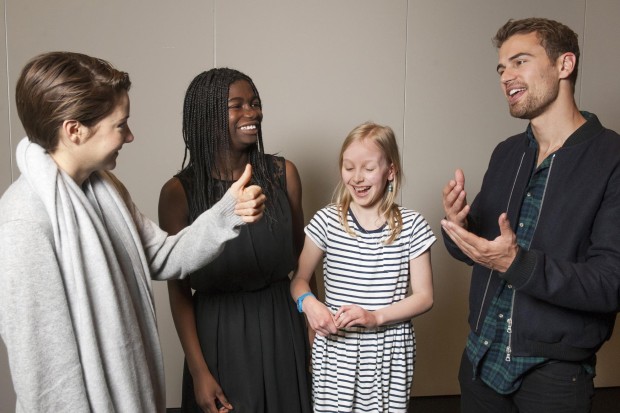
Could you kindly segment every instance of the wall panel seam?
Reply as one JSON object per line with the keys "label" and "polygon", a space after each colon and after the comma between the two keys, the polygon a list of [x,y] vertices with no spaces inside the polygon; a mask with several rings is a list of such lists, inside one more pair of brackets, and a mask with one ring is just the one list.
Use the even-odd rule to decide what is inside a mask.
{"label": "wall panel seam", "polygon": [[9,158],[10,172],[11,182],[15,181],[14,172],[14,157],[12,147],[12,125],[11,121],[10,76],[9,72],[8,33],[7,3],[5,0],[4,0],[4,13],[5,35],[5,42],[6,80],[7,84],[6,88],[7,110],[7,122],[9,133],[8,146]]}

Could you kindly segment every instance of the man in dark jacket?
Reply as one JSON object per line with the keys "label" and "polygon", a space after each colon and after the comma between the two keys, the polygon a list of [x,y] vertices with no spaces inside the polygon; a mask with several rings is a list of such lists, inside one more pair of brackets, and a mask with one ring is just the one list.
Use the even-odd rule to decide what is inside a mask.
{"label": "man in dark jacket", "polygon": [[464,174],[460,169],[443,190],[444,219],[442,225],[445,244],[452,256],[473,266],[470,294],[470,331],[459,374],[462,413],[543,412],[589,412],[594,389],[595,353],[611,335],[620,301],[620,135],[603,127],[595,115],[579,111],[574,99],[579,53],[577,35],[563,24],[547,19],[532,18],[507,22],[497,33],[494,40],[499,52],[498,75],[512,116],[529,120],[527,130],[500,143],[493,153],[479,193],[470,206],[466,199]]}

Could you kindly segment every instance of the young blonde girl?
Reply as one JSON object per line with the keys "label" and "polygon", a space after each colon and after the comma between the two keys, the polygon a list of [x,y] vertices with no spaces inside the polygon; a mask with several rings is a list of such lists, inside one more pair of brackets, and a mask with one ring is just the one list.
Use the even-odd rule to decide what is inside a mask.
{"label": "young blonde girl", "polygon": [[[395,202],[402,179],[398,147],[391,128],[371,123],[365,123],[352,130],[343,143],[339,159],[341,179],[335,194],[335,202],[318,211],[305,229],[306,239],[296,274],[291,285],[291,296],[296,300],[299,311],[306,314],[310,327],[316,332],[312,352],[313,379],[312,384],[314,412],[406,412],[413,378],[415,355],[415,338],[411,322],[412,318],[429,310],[433,303],[433,291],[430,248],[436,239],[424,218],[416,212],[399,206]],[[325,303],[320,302],[310,291],[309,282],[316,267],[322,259],[325,281]],[[412,293],[407,297],[409,287]]]}

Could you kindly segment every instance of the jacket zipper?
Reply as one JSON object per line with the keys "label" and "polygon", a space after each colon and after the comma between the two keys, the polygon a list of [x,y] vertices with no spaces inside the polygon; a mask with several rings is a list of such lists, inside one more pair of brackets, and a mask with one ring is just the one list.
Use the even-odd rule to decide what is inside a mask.
{"label": "jacket zipper", "polygon": [[[494,270],[491,270],[488,277],[482,302],[477,319],[476,324],[475,331],[477,332],[479,330],[479,326],[483,308],[486,300],[491,279]],[[524,158],[526,154],[525,151],[522,155],[520,162],[510,193],[506,208],[506,213],[508,211],[513,194],[517,179],[521,170]]]}
{"label": "jacket zipper", "polygon": [[[506,348],[506,354],[505,361],[509,362],[511,361],[512,347],[511,348],[512,342],[512,327],[513,323],[512,316],[514,308],[515,299],[516,297],[514,288],[512,292],[511,307],[510,316],[507,320],[507,322],[508,344]],[[512,289],[511,284],[507,287]]]}
{"label": "jacket zipper", "polygon": [[[513,288],[511,303],[510,316],[507,320],[508,344],[506,348],[506,355],[505,359],[508,363],[511,361],[512,347],[513,320],[514,308],[516,296]],[[542,209],[544,202],[549,179],[552,171],[553,163],[555,158],[555,154],[553,154],[550,162],[549,169],[545,183],[545,188],[543,193],[539,210],[534,228],[534,232],[536,231]],[[529,250],[532,240],[531,238],[528,246],[528,250]],[[509,285],[509,289],[513,287]]]}

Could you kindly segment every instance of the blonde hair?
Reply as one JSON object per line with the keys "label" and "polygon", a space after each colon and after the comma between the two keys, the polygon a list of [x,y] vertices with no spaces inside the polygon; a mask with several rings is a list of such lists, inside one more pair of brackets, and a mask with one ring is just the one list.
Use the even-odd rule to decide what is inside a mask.
{"label": "blonde hair", "polygon": [[[390,235],[384,244],[390,244],[400,235],[402,228],[402,217],[398,205],[395,201],[401,185],[402,175],[399,150],[393,130],[389,127],[370,122],[366,122],[356,127],[351,131],[343,142],[339,157],[339,166],[341,171],[343,166],[343,154],[351,144],[366,140],[375,143],[385,157],[389,166],[391,163],[393,170],[392,191],[387,191],[387,186],[379,206],[379,213],[385,217],[390,230]],[[336,188],[333,198],[333,202],[339,209],[339,219],[345,231],[351,235],[356,236],[355,232],[349,227],[347,217],[352,198],[350,193],[345,184],[341,179]]]}

